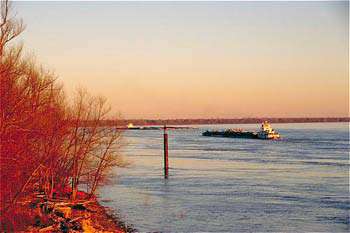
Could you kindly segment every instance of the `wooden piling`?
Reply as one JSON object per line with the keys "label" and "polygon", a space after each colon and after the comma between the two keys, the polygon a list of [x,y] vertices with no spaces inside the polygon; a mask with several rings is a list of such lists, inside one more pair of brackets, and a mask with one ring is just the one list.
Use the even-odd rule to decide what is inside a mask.
{"label": "wooden piling", "polygon": [[168,177],[168,135],[166,130],[166,126],[164,124],[164,178],[167,179]]}

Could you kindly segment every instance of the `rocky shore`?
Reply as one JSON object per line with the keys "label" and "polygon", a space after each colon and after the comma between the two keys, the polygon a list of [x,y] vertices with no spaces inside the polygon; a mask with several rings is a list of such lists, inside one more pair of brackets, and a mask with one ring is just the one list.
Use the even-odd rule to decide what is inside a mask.
{"label": "rocky shore", "polygon": [[136,230],[130,226],[126,226],[126,224],[118,218],[118,216],[109,209],[100,205],[96,198],[90,199],[80,199],[73,202],[68,199],[49,199],[40,194],[36,194],[36,195],[20,202],[20,209],[23,211],[28,211],[30,216],[32,216],[32,221],[24,232],[84,232],[119,232],[117,233],[126,232],[135,232]]}

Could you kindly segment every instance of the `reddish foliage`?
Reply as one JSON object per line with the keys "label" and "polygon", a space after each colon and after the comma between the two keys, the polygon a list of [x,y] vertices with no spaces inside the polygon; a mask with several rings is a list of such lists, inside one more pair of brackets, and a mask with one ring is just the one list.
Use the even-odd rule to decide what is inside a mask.
{"label": "reddish foliage", "polygon": [[63,100],[63,94],[60,86],[56,84],[54,75],[38,67],[29,59],[23,58],[21,47],[11,47],[7,44],[23,30],[22,23],[13,19],[9,20],[9,5],[7,1],[1,1],[0,67],[0,143],[0,169],[1,173],[0,180],[0,197],[1,203],[0,210],[1,230],[11,227],[16,231],[33,220],[33,216],[23,210],[15,203],[28,194],[40,189],[49,190],[49,186],[54,181],[65,187],[67,183],[64,176],[58,176],[64,171],[60,165],[62,164],[61,156],[64,150],[65,137],[69,132],[66,117],[66,111]]}
{"label": "reddish foliage", "polygon": [[[81,90],[78,94],[72,105],[67,104],[61,86],[57,84],[55,76],[50,72],[36,65],[29,58],[22,56],[22,48],[18,46],[9,47],[9,43],[22,32],[24,28],[21,22],[9,16],[9,5],[7,1],[2,1],[0,10],[1,16],[0,29],[0,172],[0,231],[16,231],[22,229],[33,220],[33,215],[16,204],[24,200],[34,192],[42,193],[49,198],[58,197],[62,198],[81,199],[92,198],[99,185],[108,178],[107,174],[112,166],[120,165],[117,154],[113,151],[116,147],[115,141],[119,138],[119,133],[114,130],[109,130],[99,127],[100,123],[109,111],[105,99],[93,97]],[[79,185],[85,185],[88,194],[77,191]],[[83,123],[88,121],[92,124],[87,127]]]}

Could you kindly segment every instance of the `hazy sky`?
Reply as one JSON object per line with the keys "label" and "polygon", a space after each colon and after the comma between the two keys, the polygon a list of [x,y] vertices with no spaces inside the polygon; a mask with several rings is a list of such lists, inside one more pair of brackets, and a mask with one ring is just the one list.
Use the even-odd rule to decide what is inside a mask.
{"label": "hazy sky", "polygon": [[338,2],[160,2],[15,2],[14,7],[18,15],[25,21],[27,28],[22,37],[26,50],[35,53],[38,61],[56,72],[69,94],[77,86],[83,86],[95,94],[101,94],[107,97],[115,112],[120,112],[124,118],[200,118],[223,117],[259,117],[263,116],[282,117],[349,116],[349,61],[348,57],[349,45],[348,2]]}

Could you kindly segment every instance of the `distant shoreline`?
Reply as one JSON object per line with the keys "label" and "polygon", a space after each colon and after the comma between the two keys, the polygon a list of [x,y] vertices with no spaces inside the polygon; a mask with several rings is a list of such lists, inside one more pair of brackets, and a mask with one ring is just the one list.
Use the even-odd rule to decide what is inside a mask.
{"label": "distant shoreline", "polygon": [[106,120],[102,122],[102,126],[127,126],[130,122],[134,125],[141,126],[164,125],[192,125],[215,124],[259,124],[264,121],[267,121],[271,123],[316,123],[321,122],[325,123],[340,122],[350,122],[350,117],[339,117],[335,118],[238,118],[226,119],[222,118],[214,119],[158,119],[134,119],[112,120]]}

